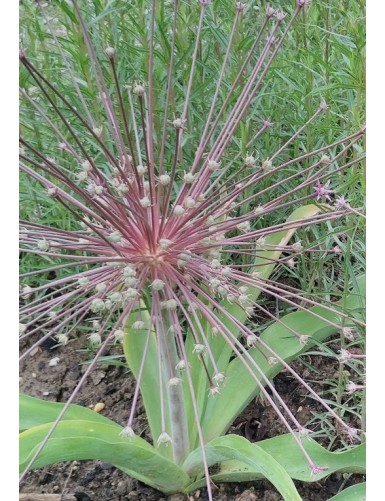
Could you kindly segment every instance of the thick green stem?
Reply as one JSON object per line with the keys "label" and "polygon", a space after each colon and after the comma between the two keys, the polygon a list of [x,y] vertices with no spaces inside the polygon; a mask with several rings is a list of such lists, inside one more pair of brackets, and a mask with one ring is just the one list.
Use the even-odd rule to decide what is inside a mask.
{"label": "thick green stem", "polygon": [[164,331],[160,332],[158,338],[161,345],[162,359],[166,362],[164,370],[166,374],[168,396],[169,412],[173,450],[173,458],[175,463],[182,464],[189,452],[189,443],[188,424],[182,381],[179,382],[175,375],[175,367],[179,360],[175,338],[172,329],[168,329],[169,321],[168,315],[163,315],[163,321]]}
{"label": "thick green stem", "polygon": [[172,438],[174,457],[174,462],[181,465],[189,453],[189,441],[186,416],[185,411],[185,405],[182,386],[183,385],[179,384],[176,386],[169,386],[169,393],[170,417],[172,431]]}

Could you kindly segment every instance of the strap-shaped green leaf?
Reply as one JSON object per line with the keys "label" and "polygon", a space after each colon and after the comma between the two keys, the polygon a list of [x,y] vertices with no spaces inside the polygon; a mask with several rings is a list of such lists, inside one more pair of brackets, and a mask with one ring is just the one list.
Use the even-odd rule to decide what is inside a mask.
{"label": "strap-shaped green leaf", "polygon": [[[274,474],[282,470],[274,469],[277,462],[285,472],[284,478],[288,478],[309,482],[317,481],[335,472],[365,473],[365,443],[342,452],[331,452],[326,449],[310,438],[304,440],[303,445],[314,462],[319,466],[327,468],[317,474],[312,474],[308,463],[291,434],[286,434],[274,438],[251,444],[247,448],[243,443],[246,439],[232,435],[213,440],[207,446],[207,453],[209,465],[217,464],[217,471],[211,477],[214,482],[245,482],[264,478],[268,478],[275,486],[279,490]],[[333,498],[332,501],[363,501],[364,484],[360,484],[353,489],[347,489]],[[184,467],[192,476],[200,471],[200,449],[196,449],[186,460]],[[215,446],[226,440],[226,446],[236,448],[240,454],[236,459],[235,451],[221,456],[224,450]],[[204,485],[204,480],[200,479],[189,486],[188,490],[194,490]],[[285,499],[293,499],[288,496],[290,491],[280,491]],[[342,497],[345,492],[347,497]],[[271,474],[270,479],[267,474]]]}
{"label": "strap-shaped green leaf", "polygon": [[[81,460],[100,460],[111,464],[124,471],[129,475],[167,494],[183,491],[191,481],[185,472],[173,462],[162,456],[153,447],[140,437],[126,438],[120,436],[121,427],[104,424],[93,421],[77,420],[60,422],[35,462],[32,468],[38,468],[46,465],[64,461]],[[21,472],[25,469],[37,448],[51,428],[52,422],[34,427],[20,434],[20,466]]]}
{"label": "strap-shaped green leaf", "polygon": [[327,469],[315,475],[311,473],[308,463],[291,434],[285,434],[274,438],[258,442],[258,446],[271,455],[281,464],[292,478],[308,482],[316,481],[332,473],[337,472],[365,473],[365,444],[361,444],[342,452],[331,452],[324,448],[311,438],[307,438],[303,439],[303,445],[309,455],[316,464],[321,467],[326,467]]}
{"label": "strap-shaped green leaf", "polygon": [[359,484],[353,485],[345,489],[336,495],[329,499],[329,501],[366,501],[366,483],[364,482]]}
{"label": "strap-shaped green leaf", "polygon": [[[43,400],[26,395],[20,393],[19,400],[19,429],[22,431],[40,425],[47,423],[54,422],[63,408],[65,404]],[[62,419],[65,420],[83,420],[100,422],[121,428],[113,421],[87,408],[77,405],[71,404],[68,408]]]}
{"label": "strap-shaped green leaf", "polygon": [[[244,438],[236,435],[229,435],[215,439],[206,445],[206,452],[209,467],[221,463],[226,464],[229,460],[233,460],[242,466],[246,465],[253,473],[252,479],[265,478],[270,481],[281,494],[285,501],[302,501],[291,478],[285,470],[272,456],[257,445],[251,443]],[[182,467],[192,476],[202,476],[202,458],[200,447],[189,455]],[[204,481],[198,480],[186,488],[186,492],[192,491],[203,485]],[[237,481],[236,477],[228,477],[222,475],[220,481]],[[215,474],[211,476],[213,480],[218,476]]]}
{"label": "strap-shaped green leaf", "polygon": [[[153,439],[156,440],[162,431],[159,415],[161,406],[160,401],[157,343],[155,334],[151,333],[150,340],[140,386],[141,394],[146,410],[146,415],[150,428]],[[141,305],[141,311],[135,311],[130,315],[129,322],[125,330],[125,336],[123,342],[123,348],[127,364],[137,380],[143,356],[149,327],[149,314],[143,302]],[[165,415],[166,427],[169,430],[168,417],[167,391],[164,391],[165,407],[166,417]],[[137,321],[144,321],[144,329],[136,330],[131,327]]]}

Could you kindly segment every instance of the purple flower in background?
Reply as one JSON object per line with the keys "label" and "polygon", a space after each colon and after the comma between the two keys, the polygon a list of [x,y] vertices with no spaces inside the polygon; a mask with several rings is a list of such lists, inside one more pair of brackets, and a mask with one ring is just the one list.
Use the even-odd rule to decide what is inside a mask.
{"label": "purple flower in background", "polygon": [[324,198],[327,200],[331,201],[330,194],[334,194],[334,190],[330,190],[329,188],[330,184],[330,179],[326,184],[322,185],[322,184],[318,179],[316,185],[314,189],[316,193],[316,200],[318,201]]}

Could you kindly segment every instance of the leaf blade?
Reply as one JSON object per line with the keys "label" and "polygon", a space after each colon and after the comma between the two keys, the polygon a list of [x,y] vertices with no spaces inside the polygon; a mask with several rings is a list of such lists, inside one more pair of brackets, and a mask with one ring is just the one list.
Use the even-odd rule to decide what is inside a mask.
{"label": "leaf blade", "polygon": [[[19,430],[26,430],[33,427],[55,421],[65,404],[57,402],[53,402],[40,399],[23,394],[19,394]],[[112,425],[119,426],[110,419],[82,406],[71,404],[68,408],[62,419],[65,420],[85,420],[99,422]]]}
{"label": "leaf blade", "polygon": [[366,483],[364,482],[359,484],[353,485],[345,489],[336,495],[329,499],[329,501],[366,501]]}
{"label": "leaf blade", "polygon": [[[33,465],[34,469],[50,464],[64,461],[79,460],[100,460],[114,465],[128,474],[161,491],[167,493],[180,492],[189,482],[189,478],[183,470],[171,461],[159,454],[155,448],[139,437],[125,438],[118,435],[123,428],[93,421],[75,420],[60,422],[51,437]],[[27,430],[20,434],[20,469],[23,470],[28,464],[31,458],[50,429],[53,423],[47,423]]]}
{"label": "leaf blade", "polygon": [[[302,501],[292,480],[283,467],[268,453],[261,448],[242,437],[235,435],[227,435],[216,439],[206,445],[206,455],[209,466],[214,465],[223,461],[234,460],[248,465],[255,473],[254,479],[262,476],[269,480],[281,494],[286,501]],[[201,462],[201,449],[197,448],[187,459],[183,467],[191,476],[201,472],[202,467]],[[193,483],[187,488],[186,492],[190,492],[202,484],[198,482]],[[230,481],[223,477],[220,481]]]}

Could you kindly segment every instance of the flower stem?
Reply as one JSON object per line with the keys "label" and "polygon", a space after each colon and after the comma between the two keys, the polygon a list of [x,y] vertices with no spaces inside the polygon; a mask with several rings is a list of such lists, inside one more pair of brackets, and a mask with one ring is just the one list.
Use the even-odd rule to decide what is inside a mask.
{"label": "flower stem", "polygon": [[[183,388],[183,384],[168,384],[167,390],[168,394],[169,412],[173,450],[173,458],[175,463],[180,464],[184,461],[189,452],[188,420],[187,419]],[[165,370],[166,380],[169,382],[175,378],[175,367],[179,360],[176,344],[176,340],[173,331],[170,327],[170,319],[167,314],[162,312],[162,320],[158,324],[158,341],[160,345],[163,360],[166,361],[165,366]]]}

